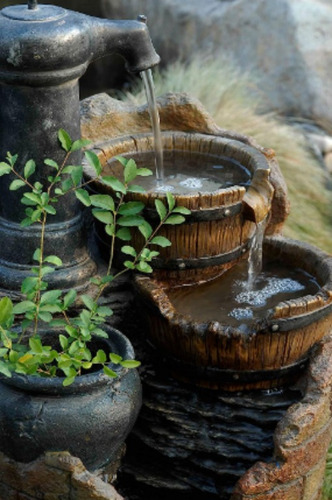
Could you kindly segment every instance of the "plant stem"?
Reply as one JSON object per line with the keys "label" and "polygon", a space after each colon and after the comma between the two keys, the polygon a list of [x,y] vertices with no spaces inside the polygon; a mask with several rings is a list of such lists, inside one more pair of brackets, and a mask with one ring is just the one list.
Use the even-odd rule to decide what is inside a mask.
{"label": "plant stem", "polygon": [[46,224],[47,220],[47,212],[43,209],[43,217],[41,223],[41,227],[40,248],[39,246],[40,251],[38,271],[38,280],[36,288],[37,288],[34,300],[36,307],[34,322],[34,331],[33,335],[36,335],[38,330],[38,318],[40,305],[41,295],[42,270],[43,266],[44,247],[45,237]]}

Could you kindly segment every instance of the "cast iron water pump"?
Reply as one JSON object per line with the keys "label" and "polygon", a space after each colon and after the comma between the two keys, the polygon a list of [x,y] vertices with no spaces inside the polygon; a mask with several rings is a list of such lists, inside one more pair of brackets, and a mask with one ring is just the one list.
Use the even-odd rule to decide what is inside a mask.
{"label": "cast iron water pump", "polygon": [[[115,21],[96,18],[51,5],[38,5],[37,0],[29,0],[27,5],[8,6],[0,11],[0,161],[4,160],[8,151],[19,155],[17,170],[22,173],[26,161],[31,158],[36,161],[37,168],[34,181],[39,180],[42,184],[52,172],[43,162],[46,157],[61,163],[63,156],[57,138],[59,128],[65,129],[75,141],[80,137],[79,79],[92,61],[110,53],[116,52],[125,58],[129,71],[136,72],[145,70],[159,63],[159,58],[154,49],[145,23],[138,21]],[[63,260],[64,268],[50,276],[50,285],[65,288],[83,285],[95,271],[95,265],[88,253],[81,210],[74,194],[68,194],[57,204],[57,215],[48,220],[44,251],[57,255]],[[39,244],[39,227],[20,228],[20,222],[25,216],[24,207],[20,202],[21,192],[9,191],[10,176],[0,178],[0,289],[19,291],[23,277],[29,272],[33,253]],[[71,164],[79,164],[81,159],[80,153],[73,153]]]}

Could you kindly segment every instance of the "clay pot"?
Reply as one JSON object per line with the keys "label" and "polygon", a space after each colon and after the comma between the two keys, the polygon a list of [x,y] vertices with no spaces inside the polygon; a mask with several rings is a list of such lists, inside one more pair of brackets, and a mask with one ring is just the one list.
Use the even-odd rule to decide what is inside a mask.
{"label": "clay pot", "polygon": [[[119,376],[114,379],[104,375],[102,371],[85,374],[77,378],[72,385],[66,387],[62,386],[63,378],[42,378],[13,374],[12,378],[1,377],[0,386],[0,450],[9,457],[20,462],[31,462],[47,451],[68,451],[74,456],[80,458],[89,470],[99,469],[113,460],[133,426],[141,405],[141,385],[137,371],[114,367]],[[101,348],[120,354],[124,359],[134,359],[134,352],[129,340],[116,329],[109,328],[109,340],[101,340],[106,343]]]}
{"label": "clay pot", "polygon": [[[254,147],[229,138],[194,133],[176,132],[162,132],[164,152],[164,157],[168,157],[176,164],[190,164],[183,172],[188,176],[192,175],[190,163],[194,156],[201,155],[201,170],[204,171],[206,162],[222,163],[225,159],[239,163],[249,172],[250,187],[238,184],[229,187],[219,188],[212,192],[206,192],[183,195],[175,195],[176,203],[190,209],[192,213],[186,218],[186,222],[179,226],[165,226],[160,233],[171,241],[172,245],[158,250],[161,255],[152,262],[156,279],[184,283],[203,281],[217,275],[229,268],[247,253],[255,226],[252,222],[258,222],[269,214],[273,192],[273,188],[269,182],[269,164],[265,156]],[[153,167],[153,138],[151,134],[145,133],[127,137],[120,137],[99,145],[96,150],[103,165],[103,175],[121,175],[122,167],[114,157],[119,155],[135,159],[139,165]],[[143,201],[147,208],[145,215],[152,223],[159,221],[153,204],[156,198],[160,199],[166,203],[166,194],[161,192],[132,193],[126,198]],[[113,192],[100,181],[92,183],[92,189],[96,192]],[[135,231],[131,244],[140,249],[144,241],[140,233]],[[97,227],[98,239],[107,244],[107,236],[102,228]],[[94,177],[93,171],[86,165],[84,174],[88,180]]]}
{"label": "clay pot", "polygon": [[148,322],[147,335],[149,339],[159,352],[167,356],[167,364],[174,376],[184,381],[215,389],[236,390],[258,388],[270,388],[290,383],[298,377],[308,358],[310,351],[314,344],[331,331],[332,305],[332,257],[312,246],[300,242],[277,237],[265,238],[264,253],[268,260],[280,262],[285,265],[302,269],[313,276],[321,287],[315,295],[308,295],[280,303],[255,325],[255,330],[248,332],[214,321],[195,322],[191,316],[180,314],[175,308],[169,297],[171,289],[168,285],[144,276],[137,276],[136,284]]}

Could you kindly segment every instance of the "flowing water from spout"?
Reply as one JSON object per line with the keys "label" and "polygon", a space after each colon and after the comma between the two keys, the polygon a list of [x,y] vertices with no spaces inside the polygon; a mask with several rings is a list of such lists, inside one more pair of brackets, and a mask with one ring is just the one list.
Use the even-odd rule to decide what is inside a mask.
{"label": "flowing water from spout", "polygon": [[252,289],[254,285],[255,281],[261,272],[263,263],[263,243],[264,235],[267,224],[267,216],[265,219],[256,224],[256,228],[252,243],[250,248],[248,264],[248,289]]}
{"label": "flowing water from spout", "polygon": [[148,106],[151,122],[154,138],[155,161],[157,186],[158,187],[162,185],[164,180],[163,149],[162,140],[160,126],[160,118],[158,110],[156,101],[154,84],[152,71],[153,70],[149,69],[140,73],[143,82],[147,100]]}
{"label": "flowing water from spout", "polygon": [[[162,137],[160,125],[160,119],[156,99],[152,70],[149,69],[140,73],[143,83],[147,100],[149,112],[154,139],[154,160],[156,171],[156,177],[157,185],[148,178],[143,178],[140,183],[147,191],[172,192],[175,194],[187,194],[201,192],[212,192],[222,188],[229,187],[235,185],[247,185],[251,176],[250,172],[236,161],[228,158],[215,157],[213,160],[205,155],[194,154],[187,151],[189,160],[184,162],[183,157],[184,151],[178,152],[174,151],[173,158],[165,160],[165,151],[163,151]],[[151,165],[151,158],[144,167]],[[167,175],[165,172],[165,166],[167,171]]]}

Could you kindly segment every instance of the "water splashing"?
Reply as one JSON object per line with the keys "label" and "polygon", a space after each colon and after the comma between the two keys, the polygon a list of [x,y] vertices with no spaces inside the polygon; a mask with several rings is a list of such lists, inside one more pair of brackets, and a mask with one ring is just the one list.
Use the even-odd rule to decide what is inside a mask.
{"label": "water splashing", "polygon": [[157,186],[159,188],[162,186],[164,179],[163,154],[163,150],[161,133],[160,126],[160,118],[158,110],[156,101],[153,77],[151,68],[140,73],[143,82],[147,100],[148,106],[152,127],[154,138],[155,161]]}

